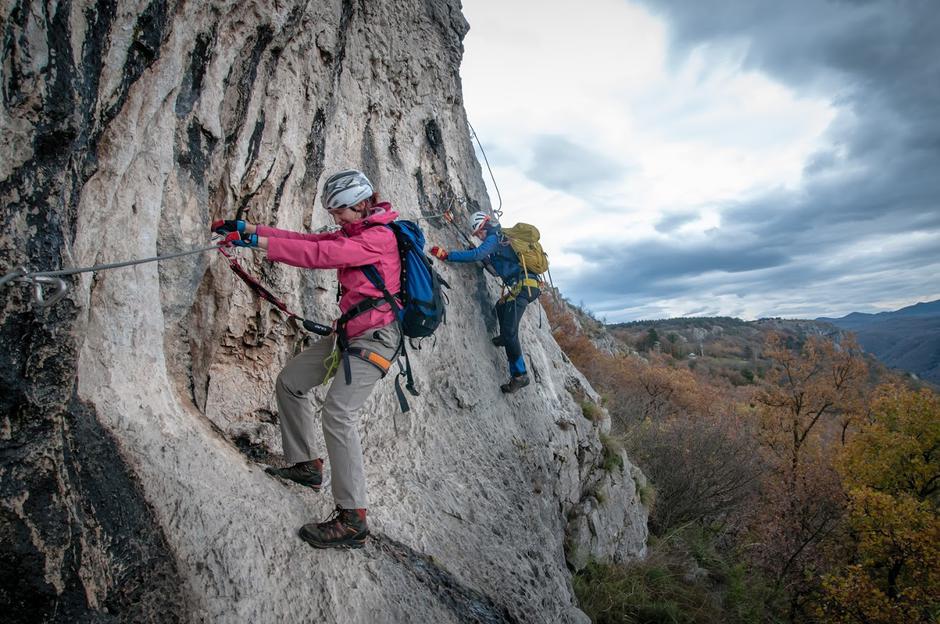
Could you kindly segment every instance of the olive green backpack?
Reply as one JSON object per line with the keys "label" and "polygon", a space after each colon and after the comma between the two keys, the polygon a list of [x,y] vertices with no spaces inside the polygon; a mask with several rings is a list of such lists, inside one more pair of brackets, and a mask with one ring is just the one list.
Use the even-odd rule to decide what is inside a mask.
{"label": "olive green backpack", "polygon": [[548,259],[539,242],[540,234],[535,226],[524,223],[519,223],[509,228],[502,228],[502,233],[509,241],[511,246],[516,253],[524,270],[531,274],[538,275],[547,271],[549,267]]}

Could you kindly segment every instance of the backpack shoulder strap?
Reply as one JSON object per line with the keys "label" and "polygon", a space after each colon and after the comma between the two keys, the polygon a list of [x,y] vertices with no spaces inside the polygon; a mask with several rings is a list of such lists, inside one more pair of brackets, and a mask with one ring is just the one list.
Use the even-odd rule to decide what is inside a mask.
{"label": "backpack shoulder strap", "polygon": [[400,311],[401,307],[397,300],[387,289],[383,279],[374,265],[367,265],[360,268],[366,277],[376,288],[382,292],[382,297],[390,306],[393,312],[397,315]]}

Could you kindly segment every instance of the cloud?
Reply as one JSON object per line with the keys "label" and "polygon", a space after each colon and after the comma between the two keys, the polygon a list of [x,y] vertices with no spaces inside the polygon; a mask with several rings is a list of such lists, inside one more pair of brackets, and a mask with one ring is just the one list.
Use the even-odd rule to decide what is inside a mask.
{"label": "cloud", "polygon": [[676,0],[641,0],[669,22],[674,56],[683,57],[700,45],[742,48],[741,69],[761,71],[804,93],[821,93],[836,98],[844,112],[859,119],[851,134],[842,136],[853,157],[863,157],[868,150],[878,151],[883,141],[896,148],[915,147],[936,153],[940,146],[940,121],[937,105],[940,100],[940,12],[933,0],[912,0],[904,3],[833,0],[794,0],[783,3],[764,0],[742,3],[735,0],[703,0],[693,3]]}
{"label": "cloud", "polygon": [[779,250],[765,248],[760,245],[736,246],[724,241],[691,242],[687,244],[673,240],[668,242],[648,241],[628,247],[594,246],[580,249],[576,247],[569,250],[582,256],[590,264],[615,277],[606,281],[613,289],[622,284],[647,284],[662,281],[668,281],[715,272],[734,274],[764,269],[785,264],[789,258]]}
{"label": "cloud", "polygon": [[675,316],[689,315],[704,305],[711,315],[738,315],[748,318],[788,315],[815,317],[817,311],[833,309],[843,312],[871,308],[881,301],[906,301],[940,296],[940,285],[925,283],[923,276],[940,274],[940,258],[937,253],[940,238],[935,231],[912,235],[906,232],[869,241],[862,239],[853,244],[820,250],[814,240],[793,239],[786,245],[773,246],[760,239],[694,241],[682,246],[671,241],[649,242],[626,248],[609,246],[575,250],[587,260],[582,268],[562,271],[556,278],[570,285],[565,291],[575,301],[591,302],[593,310],[613,320],[633,320],[646,317],[654,307]]}
{"label": "cloud", "polygon": [[666,216],[659,220],[655,226],[656,230],[662,233],[667,234],[679,229],[686,225],[694,222],[698,220],[698,214],[684,213],[686,214],[677,214]]}
{"label": "cloud", "polygon": [[[579,91],[552,63],[552,114],[503,121],[499,141],[512,141],[519,158],[515,169],[533,182],[519,198],[508,197],[507,205],[542,227],[551,257],[566,261],[552,270],[564,293],[613,321],[705,312],[745,316],[830,315],[895,307],[940,296],[940,104],[940,13],[934,0],[879,2],[863,0],[794,0],[790,2],[722,0],[640,0],[665,24],[661,55],[655,38],[644,42],[654,67],[617,77],[618,89],[592,89],[594,106],[567,106],[564,97]],[[590,64],[582,64],[577,79],[598,86]],[[619,58],[643,59],[626,48],[618,48]],[[576,66],[576,48],[563,50],[570,65]],[[616,22],[612,13],[593,16],[611,26]],[[512,124],[525,125],[525,132],[511,132]],[[587,211],[564,194],[596,209]],[[515,100],[508,92],[500,92],[501,101]],[[538,184],[553,194],[539,195]],[[533,17],[532,28],[546,28]],[[578,118],[563,111],[584,111]]]}
{"label": "cloud", "polygon": [[535,138],[532,145],[533,155],[531,164],[526,171],[530,178],[542,184],[548,188],[577,194],[584,190],[596,195],[597,188],[607,184],[622,181],[628,171],[626,167],[601,153],[579,145],[567,137],[557,134],[546,134]]}
{"label": "cloud", "polygon": [[[742,68],[761,70],[803,92],[832,93],[839,113],[825,136],[828,145],[807,159],[799,188],[778,188],[748,199],[729,201],[717,208],[722,216],[720,253],[704,260],[698,270],[685,250],[676,255],[676,242],[641,246],[633,259],[658,268],[629,273],[628,279],[651,279],[646,286],[635,284],[624,291],[651,296],[681,296],[695,287],[714,287],[706,277],[717,268],[729,274],[720,291],[737,292],[743,296],[787,286],[809,289],[829,280],[833,295],[877,296],[876,290],[845,286],[865,279],[882,287],[919,280],[926,288],[940,262],[940,42],[940,13],[933,2],[823,2],[804,0],[786,3],[713,0],[691,3],[668,0],[647,0],[670,24],[675,54],[686,55],[703,45],[743,49]],[[751,271],[749,277],[731,275],[734,264],[724,264],[728,258],[737,258],[741,267],[770,258],[779,260],[770,271]],[[883,248],[893,238],[901,237],[888,254]],[[587,290],[595,277],[580,276]],[[672,234],[669,221],[658,231]],[[692,246],[696,253],[708,250]]]}

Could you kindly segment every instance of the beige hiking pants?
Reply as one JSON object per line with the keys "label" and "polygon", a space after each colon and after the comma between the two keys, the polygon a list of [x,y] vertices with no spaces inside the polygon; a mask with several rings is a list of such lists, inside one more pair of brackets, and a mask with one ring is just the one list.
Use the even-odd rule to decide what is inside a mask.
{"label": "beige hiking pants", "polygon": [[[351,384],[347,384],[341,361],[321,409],[322,428],[331,470],[333,495],[336,505],[346,509],[368,508],[362,451],[358,427],[358,411],[370,395],[374,385],[382,376],[381,371],[375,366],[356,357],[350,357]],[[276,395],[285,459],[293,464],[323,457],[317,448],[315,422],[312,405],[306,394],[323,382],[327,372],[325,361],[331,354],[334,346],[334,338],[323,338],[290,360],[281,371],[276,381]],[[400,340],[400,330],[396,322],[380,328],[370,330],[350,341],[350,346],[373,351],[390,360],[394,357]]]}

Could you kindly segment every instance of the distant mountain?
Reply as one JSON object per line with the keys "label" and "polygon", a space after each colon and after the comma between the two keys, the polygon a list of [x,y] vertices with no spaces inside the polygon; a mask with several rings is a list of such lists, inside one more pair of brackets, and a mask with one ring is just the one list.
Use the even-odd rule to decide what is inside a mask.
{"label": "distant mountain", "polygon": [[840,318],[818,317],[817,321],[829,322],[844,328],[848,326],[866,326],[872,324],[900,318],[925,317],[940,317],[940,300],[918,303],[898,310],[871,314],[854,312]]}
{"label": "distant mountain", "polygon": [[830,323],[841,329],[855,333],[861,346],[888,366],[905,370],[935,384],[940,384],[940,300],[920,303],[894,311],[874,314],[852,313],[840,318],[819,317],[817,321]]}

